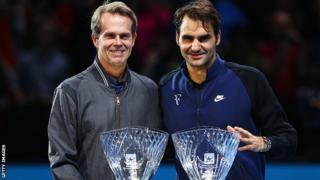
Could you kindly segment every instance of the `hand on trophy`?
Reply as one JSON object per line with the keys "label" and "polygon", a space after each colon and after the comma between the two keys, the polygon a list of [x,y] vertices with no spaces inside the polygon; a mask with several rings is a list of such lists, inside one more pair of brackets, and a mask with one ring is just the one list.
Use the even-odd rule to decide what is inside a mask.
{"label": "hand on trophy", "polygon": [[266,145],[265,141],[262,136],[256,136],[252,134],[248,131],[240,127],[235,127],[227,126],[227,130],[230,132],[238,132],[240,135],[240,142],[244,143],[246,145],[239,147],[238,151],[246,151],[248,150],[256,152],[265,152],[267,148],[267,143]]}
{"label": "hand on trophy", "polygon": [[208,127],[197,127],[192,129],[179,131],[172,134],[172,138],[177,155],[184,169],[188,175],[189,179],[194,180],[224,180],[226,177],[232,165],[236,155],[237,154],[240,141],[239,138],[239,133],[235,132],[229,132],[225,130],[214,127],[206,126]]}

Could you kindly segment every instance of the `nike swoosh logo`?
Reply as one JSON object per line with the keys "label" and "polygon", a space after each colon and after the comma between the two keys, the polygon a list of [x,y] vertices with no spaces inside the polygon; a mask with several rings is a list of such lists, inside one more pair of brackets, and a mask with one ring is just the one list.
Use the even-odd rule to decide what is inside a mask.
{"label": "nike swoosh logo", "polygon": [[224,95],[217,95],[214,100],[214,102],[218,102],[224,100],[225,99]]}

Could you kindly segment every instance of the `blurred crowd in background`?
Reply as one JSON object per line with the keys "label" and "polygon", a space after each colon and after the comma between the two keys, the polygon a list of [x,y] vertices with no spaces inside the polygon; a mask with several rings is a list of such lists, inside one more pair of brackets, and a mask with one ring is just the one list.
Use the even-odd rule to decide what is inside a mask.
{"label": "blurred crowd in background", "polygon": [[[7,146],[7,162],[47,162],[47,126],[53,92],[55,87],[66,78],[80,72],[93,62],[96,51],[91,41],[90,18],[95,8],[103,2],[102,0],[0,0],[0,121],[1,143]],[[265,73],[291,122],[298,131],[299,141],[297,156],[291,162],[320,162],[320,142],[318,138],[320,130],[320,0],[299,1],[295,0],[214,0],[213,2],[220,13],[222,21],[222,44],[217,48],[222,59],[256,67]],[[188,0],[126,0],[125,2],[135,11],[138,18],[138,37],[133,52],[129,60],[130,68],[151,78],[156,82],[160,81],[161,76],[177,67],[183,60],[175,41],[175,29],[172,22],[174,11]]]}

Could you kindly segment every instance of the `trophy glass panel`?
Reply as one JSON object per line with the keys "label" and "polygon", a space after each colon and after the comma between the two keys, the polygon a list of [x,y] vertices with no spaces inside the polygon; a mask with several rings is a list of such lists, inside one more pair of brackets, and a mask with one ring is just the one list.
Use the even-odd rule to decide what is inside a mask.
{"label": "trophy glass panel", "polygon": [[114,174],[117,180],[146,180],[151,178],[155,173],[159,165],[164,153],[166,145],[168,140],[169,134],[165,132],[157,130],[152,130],[148,128],[142,127],[136,127],[132,128],[124,128],[110,131],[106,132],[101,135],[101,139],[103,147],[104,152],[110,167]]}
{"label": "trophy glass panel", "polygon": [[239,133],[231,133],[227,131],[217,128],[211,127],[200,127],[194,129],[183,131],[177,132],[172,135],[174,146],[179,159],[184,169],[187,173],[190,179],[195,180],[223,180],[227,175],[231,167],[233,162],[236,155],[239,144]]}

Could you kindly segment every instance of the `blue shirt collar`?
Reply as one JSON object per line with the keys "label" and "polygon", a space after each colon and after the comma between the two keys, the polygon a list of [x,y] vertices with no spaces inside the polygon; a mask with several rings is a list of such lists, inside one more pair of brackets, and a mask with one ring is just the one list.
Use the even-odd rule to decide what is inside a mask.
{"label": "blue shirt collar", "polygon": [[207,76],[206,81],[213,79],[217,77],[221,69],[221,65],[222,66],[224,62],[223,61],[218,54],[216,54],[216,58],[212,66],[210,67],[209,67]]}
{"label": "blue shirt collar", "polygon": [[103,75],[102,75],[104,79],[106,79],[107,82],[106,82],[108,86],[109,86],[115,90],[117,94],[121,93],[121,92],[127,84],[129,80],[129,71],[127,66],[126,68],[123,77],[121,79],[117,79],[109,75],[104,69],[97,56],[95,60],[99,68],[102,71]]}

